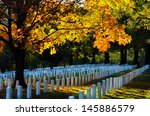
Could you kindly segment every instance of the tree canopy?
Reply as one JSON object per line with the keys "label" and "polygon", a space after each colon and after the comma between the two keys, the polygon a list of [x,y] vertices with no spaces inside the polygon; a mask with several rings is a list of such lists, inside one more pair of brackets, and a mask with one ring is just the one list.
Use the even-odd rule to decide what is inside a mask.
{"label": "tree canopy", "polygon": [[23,73],[25,57],[27,52],[36,52],[40,54],[46,49],[50,49],[50,54],[55,54],[56,52],[55,45],[60,46],[58,45],[64,44],[67,40],[72,41],[79,42],[85,39],[87,34],[91,32],[94,32],[93,36],[94,40],[95,38],[94,47],[98,47],[99,51],[106,52],[110,47],[110,43],[117,42],[121,45],[125,45],[131,42],[131,37],[125,33],[125,25],[117,23],[117,17],[119,17],[119,12],[131,9],[134,4],[132,0],[104,0],[106,1],[100,0],[0,0],[0,45],[1,43],[0,51],[3,51],[3,46],[7,44],[14,56],[16,61],[16,79],[17,79],[23,82]]}

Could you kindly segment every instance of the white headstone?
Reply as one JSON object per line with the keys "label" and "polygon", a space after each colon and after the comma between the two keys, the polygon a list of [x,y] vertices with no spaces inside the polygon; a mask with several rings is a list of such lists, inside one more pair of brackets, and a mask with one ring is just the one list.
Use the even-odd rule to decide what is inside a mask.
{"label": "white headstone", "polygon": [[4,89],[3,88],[3,79],[0,79],[0,90]]}
{"label": "white headstone", "polygon": [[81,84],[81,77],[78,77],[79,81],[78,79],[79,83],[78,81],[79,87]]}
{"label": "white headstone", "polygon": [[71,77],[71,86],[74,86],[74,77]]}
{"label": "white headstone", "polygon": [[105,96],[106,94],[106,84],[105,80],[102,80],[102,96]]}
{"label": "white headstone", "polygon": [[78,84],[78,77],[75,77],[75,86],[79,85]]}
{"label": "white headstone", "polygon": [[96,85],[94,84],[92,84],[92,99],[96,99]]}
{"label": "white headstone", "polygon": [[109,92],[112,91],[112,81],[113,83],[112,79],[113,81],[112,76],[109,80],[109,85],[110,83],[109,88]]}
{"label": "white headstone", "polygon": [[73,96],[69,96],[69,99],[75,99],[75,97]]}
{"label": "white headstone", "polygon": [[32,84],[32,80],[30,76],[28,79],[28,83]]}
{"label": "white headstone", "polygon": [[89,76],[85,75],[85,85],[88,81],[88,77]]}
{"label": "white headstone", "polygon": [[120,88],[119,87],[119,77],[116,78],[117,82],[116,80],[117,83],[116,84],[116,89]]}
{"label": "white headstone", "polygon": [[86,98],[87,99],[91,99],[91,88],[87,88],[86,91],[87,89]]}
{"label": "white headstone", "polygon": [[83,91],[79,91],[79,99],[84,99],[84,92]]}
{"label": "white headstone", "polygon": [[67,78],[67,85],[66,83],[67,89],[70,85],[70,78]]}
{"label": "white headstone", "polygon": [[110,92],[109,91],[109,87],[110,83],[109,85],[109,79],[106,79],[106,93]]}
{"label": "white headstone", "polygon": [[44,93],[47,93],[47,80],[44,80]]}
{"label": "white headstone", "polygon": [[90,82],[90,74],[88,74],[88,82]]}
{"label": "white headstone", "polygon": [[28,83],[27,86],[27,99],[30,99],[32,96],[32,87],[30,83]]}
{"label": "white headstone", "polygon": [[46,80],[46,76],[43,77],[43,82]]}
{"label": "white headstone", "polygon": [[82,80],[82,85],[85,84],[85,77],[83,76],[81,76]]}
{"label": "white headstone", "polygon": [[36,83],[36,95],[40,95],[40,82],[38,80]]}
{"label": "white headstone", "polygon": [[50,88],[50,92],[53,92],[54,90],[54,80],[51,80]]}
{"label": "white headstone", "polygon": [[17,99],[22,99],[22,86],[19,85],[17,89]]}
{"label": "white headstone", "polygon": [[11,80],[13,79],[9,78],[8,79],[7,83],[8,81],[7,86],[10,87],[12,86],[12,81]]}
{"label": "white headstone", "polygon": [[6,90],[6,99],[12,99],[12,88],[11,87],[7,87]]}
{"label": "white headstone", "polygon": [[93,76],[93,80],[97,79],[96,78],[96,73],[95,73],[91,76]]}
{"label": "white headstone", "polygon": [[60,85],[60,79],[56,79],[56,89],[58,92]]}
{"label": "white headstone", "polygon": [[62,78],[61,83],[63,89],[65,86],[65,78]]}
{"label": "white headstone", "polygon": [[103,98],[101,96],[101,83],[99,82],[97,83],[98,91],[98,99],[99,99]]}

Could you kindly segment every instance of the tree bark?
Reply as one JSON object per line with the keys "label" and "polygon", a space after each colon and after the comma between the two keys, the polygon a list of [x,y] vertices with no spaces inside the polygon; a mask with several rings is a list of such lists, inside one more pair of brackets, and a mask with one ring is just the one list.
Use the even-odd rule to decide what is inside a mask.
{"label": "tree bark", "polygon": [[72,50],[69,56],[69,65],[73,65],[73,57]]}
{"label": "tree bark", "polygon": [[106,52],[104,53],[105,59],[104,63],[106,64],[110,63],[110,57],[109,52]]}
{"label": "tree bark", "polygon": [[92,50],[92,59],[91,63],[94,64],[95,64],[96,60],[95,56],[96,52],[94,47]]}
{"label": "tree bark", "polygon": [[120,49],[120,58],[121,56],[120,60],[120,64],[126,64],[127,62],[127,50],[125,46],[121,46]]}
{"label": "tree bark", "polygon": [[138,50],[136,49],[134,49],[134,64],[140,65],[139,64],[138,59],[139,61],[138,56]]}
{"label": "tree bark", "polygon": [[27,86],[26,82],[25,84],[24,75],[24,71],[25,57],[25,50],[21,49],[18,48],[17,50],[17,48],[13,50],[14,55],[16,64],[16,76],[14,86],[15,87],[17,79],[19,81],[19,85],[20,85],[24,88],[28,87]]}
{"label": "tree bark", "polygon": [[145,64],[147,65],[148,64],[149,66],[150,62],[150,45],[147,44],[145,50]]}
{"label": "tree bark", "polygon": [[84,51],[83,56],[84,54],[83,63],[86,64],[87,62],[87,54],[85,50]]}

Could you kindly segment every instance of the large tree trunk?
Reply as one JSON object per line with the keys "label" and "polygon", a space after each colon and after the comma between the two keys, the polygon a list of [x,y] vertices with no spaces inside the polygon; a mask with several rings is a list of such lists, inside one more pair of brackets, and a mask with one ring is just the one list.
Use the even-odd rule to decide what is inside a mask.
{"label": "large tree trunk", "polygon": [[138,57],[138,50],[136,49],[134,49],[134,64],[138,64],[136,65],[139,66]]}
{"label": "large tree trunk", "polygon": [[127,62],[127,50],[125,46],[121,46],[120,49],[120,58],[121,56],[120,60],[120,64],[126,64]]}
{"label": "large tree trunk", "polygon": [[72,50],[69,56],[69,65],[73,65],[73,57]]}
{"label": "large tree trunk", "polygon": [[83,56],[84,54],[83,63],[86,64],[87,62],[87,54],[85,50],[84,51]]}
{"label": "large tree trunk", "polygon": [[145,64],[150,64],[150,45],[148,44],[147,43],[145,50]]}
{"label": "large tree trunk", "polygon": [[20,85],[24,88],[28,87],[27,86],[24,79],[24,71],[25,57],[25,50],[21,49],[17,49],[17,48],[14,50],[13,51],[15,57],[16,65],[16,74],[14,86],[15,86],[17,80],[19,80],[19,85]]}
{"label": "large tree trunk", "polygon": [[96,55],[96,51],[94,47],[92,50],[92,59],[91,63],[94,64],[95,64],[96,60],[95,55]]}
{"label": "large tree trunk", "polygon": [[106,64],[110,63],[110,57],[109,52],[106,52],[104,53],[105,59],[104,63]]}

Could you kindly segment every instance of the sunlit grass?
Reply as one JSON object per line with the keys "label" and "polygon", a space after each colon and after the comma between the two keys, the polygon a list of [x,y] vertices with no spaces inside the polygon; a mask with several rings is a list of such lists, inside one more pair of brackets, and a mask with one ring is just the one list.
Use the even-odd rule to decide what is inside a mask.
{"label": "sunlit grass", "polygon": [[109,93],[105,96],[102,98],[115,99],[121,99],[119,98],[124,99],[149,99],[150,97],[150,69],[149,69],[139,76],[132,81],[130,83],[123,87],[118,90],[115,90]]}

